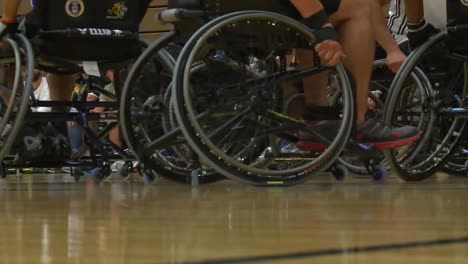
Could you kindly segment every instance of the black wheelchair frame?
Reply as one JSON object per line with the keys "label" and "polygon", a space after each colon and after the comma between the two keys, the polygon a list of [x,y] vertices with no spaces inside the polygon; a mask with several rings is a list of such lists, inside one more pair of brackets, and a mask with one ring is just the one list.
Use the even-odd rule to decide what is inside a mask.
{"label": "black wheelchair frame", "polygon": [[[137,58],[121,61],[102,61],[98,63],[100,70],[113,69],[115,73],[114,84],[116,95],[101,89],[97,92],[103,93],[115,102],[86,102],[86,93],[81,96],[82,100],[68,101],[38,101],[32,92],[31,73],[33,68],[56,74],[72,74],[84,73],[83,69],[78,61],[47,57],[36,56],[29,40],[19,33],[11,39],[10,43],[17,39],[22,41],[22,45],[26,46],[25,53],[28,76],[21,98],[21,111],[16,114],[16,120],[14,124],[14,129],[10,132],[13,137],[9,139],[7,145],[2,148],[1,156],[0,176],[5,177],[9,168],[59,168],[63,167],[82,168],[89,168],[98,167],[102,170],[95,170],[92,176],[97,183],[110,174],[110,161],[123,160],[127,162],[120,172],[125,177],[132,168],[131,161],[135,160],[134,156],[123,148],[117,146],[104,138],[112,129],[118,127],[118,113],[90,113],[89,110],[95,107],[100,107],[118,110],[122,81],[122,68],[130,64]],[[49,121],[60,122],[73,121],[79,124],[84,130],[86,145],[68,161],[64,162],[58,161],[43,161],[22,163],[18,164],[14,162],[14,156],[9,155],[8,150],[13,142],[15,133],[19,132],[22,123],[31,121]],[[40,31],[39,36],[48,35],[67,37],[84,37],[78,30],[68,29],[66,30]],[[90,121],[98,121],[109,122],[102,131],[95,133],[89,127]],[[135,33],[120,31],[118,36],[106,36],[106,38],[131,39],[139,39]],[[50,107],[58,110],[48,113],[40,113],[26,110],[33,107]],[[73,175],[77,182],[82,174],[80,170],[75,170]],[[74,108],[79,111],[75,113],[69,112],[68,108]],[[88,149],[90,153],[89,158],[83,155]],[[15,84],[13,91],[18,90],[19,83]],[[91,39],[95,36],[84,36]],[[37,67],[34,66],[37,59]],[[97,35],[98,39],[103,37]],[[116,151],[116,155],[111,153]]]}
{"label": "black wheelchair frame", "polygon": [[[419,181],[429,177],[440,170],[454,158],[461,160],[468,158],[464,151],[459,148],[466,138],[466,120],[468,116],[467,98],[468,90],[468,56],[451,52],[446,44],[447,31],[443,31],[432,37],[424,44],[411,53],[392,83],[392,93],[386,103],[386,121],[389,125],[396,120],[396,105],[404,84],[410,71],[419,65],[424,68],[424,58],[433,51],[441,48],[446,59],[452,59],[462,64],[460,83],[456,81],[456,77],[452,75],[451,84],[447,87],[439,87],[444,93],[433,93],[421,106],[422,111],[431,117],[424,129],[420,140],[411,146],[405,155],[398,157],[397,151],[388,151],[385,155],[392,169],[403,179],[409,181]],[[464,25],[453,28],[448,28],[449,31],[466,31],[468,26]],[[428,72],[428,80],[434,77],[441,78],[437,76],[433,76]],[[430,149],[426,148],[432,144],[437,144]],[[439,139],[434,133],[439,133]],[[432,140],[434,143],[429,144]]]}

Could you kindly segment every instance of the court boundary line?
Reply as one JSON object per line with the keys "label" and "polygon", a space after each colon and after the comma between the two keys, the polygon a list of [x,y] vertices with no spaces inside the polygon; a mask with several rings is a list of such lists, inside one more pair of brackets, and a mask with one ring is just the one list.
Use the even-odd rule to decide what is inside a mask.
{"label": "court boundary line", "polygon": [[442,239],[419,241],[403,243],[394,243],[357,247],[353,247],[338,249],[330,249],[280,254],[233,258],[219,259],[196,261],[180,262],[184,264],[216,264],[220,263],[227,264],[236,264],[249,263],[273,261],[283,261],[299,259],[317,258],[321,257],[330,256],[345,255],[361,253],[373,253],[398,250],[419,248],[439,246],[448,245],[468,243],[468,236],[464,237],[449,239]]}

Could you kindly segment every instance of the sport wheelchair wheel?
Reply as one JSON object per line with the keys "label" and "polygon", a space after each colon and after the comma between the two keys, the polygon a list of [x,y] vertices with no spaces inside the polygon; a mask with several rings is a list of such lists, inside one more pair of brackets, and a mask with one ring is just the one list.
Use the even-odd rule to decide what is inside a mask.
{"label": "sport wheelchair wheel", "polygon": [[[302,24],[290,18],[275,13],[254,11],[245,11],[230,14],[220,17],[208,23],[193,35],[180,54],[173,78],[176,116],[183,133],[191,146],[201,158],[203,162],[229,178],[260,186],[280,186],[296,184],[308,180],[311,176],[328,168],[342,151],[349,137],[353,119],[353,107],[352,90],[343,67],[339,65],[331,69],[321,66],[312,67],[301,70],[287,70],[286,63],[288,54],[292,49],[302,48],[311,50],[311,57],[315,39],[313,33]],[[333,71],[343,92],[342,101],[339,107],[330,107],[321,118],[335,121],[338,128],[337,135],[329,142],[311,126],[307,126],[295,118],[281,113],[283,104],[281,92],[285,83],[328,70]],[[306,131],[315,135],[326,146],[322,151],[290,153],[283,151],[284,147],[299,141],[298,137],[299,131]]]}
{"label": "sport wheelchair wheel", "polygon": [[[386,103],[387,108],[385,119],[387,124],[409,124],[422,121],[417,118],[424,112],[423,126],[419,126],[421,136],[419,140],[404,148],[385,151],[386,159],[391,167],[404,181],[420,181],[432,175],[441,169],[455,152],[465,130],[466,121],[449,110],[452,106],[459,110],[467,93],[467,80],[465,80],[465,87],[461,89],[463,81],[463,66],[461,62],[450,58],[450,54],[445,47],[445,32],[441,32],[419,48],[410,55],[392,84],[391,93]],[[404,104],[409,96],[406,83],[410,81],[410,73],[414,71],[415,67],[420,67],[428,77],[426,83],[433,91],[426,101],[408,105]]]}
{"label": "sport wheelchair wheel", "polygon": [[[127,143],[144,168],[144,175],[153,175],[153,180],[155,175],[159,175],[174,181],[185,183],[191,183],[193,178],[191,174],[195,171],[201,171],[198,183],[211,183],[225,178],[209,169],[200,170],[200,164],[193,151],[189,148],[172,120],[174,119],[171,98],[170,84],[175,63],[175,57],[180,49],[176,47],[169,47],[168,45],[173,33],[169,34],[149,46],[135,64],[128,76],[121,95],[120,116],[123,135]],[[159,142],[161,147],[157,147]]]}
{"label": "sport wheelchair wheel", "polygon": [[[0,163],[8,155],[16,137],[20,132],[29,103],[29,98],[32,93],[33,71],[35,62],[32,48],[30,43],[25,36],[19,34],[14,36],[14,39],[6,39],[13,50],[14,54],[11,62],[2,65],[2,70],[4,74],[4,84],[1,85],[1,95],[0,99],[2,103],[1,105],[2,109],[0,113]],[[23,84],[20,83],[21,69],[22,61],[26,72]],[[9,77],[13,76],[13,82],[8,81]],[[22,89],[19,87],[25,84]],[[8,73],[12,70],[11,75]]]}

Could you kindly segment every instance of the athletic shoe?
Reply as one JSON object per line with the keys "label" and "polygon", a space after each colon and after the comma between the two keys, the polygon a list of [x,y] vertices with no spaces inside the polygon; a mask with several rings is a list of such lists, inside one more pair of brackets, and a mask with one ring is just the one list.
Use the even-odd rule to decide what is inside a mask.
{"label": "athletic shoe", "polygon": [[[419,139],[419,134],[416,128],[408,126],[402,127],[388,127],[376,118],[368,118],[366,121],[357,126],[355,140],[360,143],[367,145],[374,145],[379,150],[395,148],[410,144]],[[319,141],[318,136],[305,131],[300,133],[300,141],[296,144],[299,149],[308,151],[321,152],[325,151],[329,144],[320,139]],[[311,125],[314,131],[325,139],[331,142],[336,137],[339,124],[335,121],[323,121],[312,125]]]}

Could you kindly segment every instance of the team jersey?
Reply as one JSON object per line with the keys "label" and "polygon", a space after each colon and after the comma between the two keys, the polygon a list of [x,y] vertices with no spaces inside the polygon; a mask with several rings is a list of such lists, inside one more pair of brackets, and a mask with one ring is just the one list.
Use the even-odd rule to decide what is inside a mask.
{"label": "team jersey", "polygon": [[[397,43],[400,44],[408,40],[406,36],[407,32],[407,20],[406,13],[405,4],[404,0],[392,0],[390,6],[389,13],[389,17],[387,25],[389,29],[393,35]],[[446,23],[446,1],[440,0],[425,0],[424,3],[425,20],[432,24],[437,28],[441,28],[445,27]]]}
{"label": "team jersey", "polygon": [[408,40],[406,36],[407,34],[407,19],[404,0],[392,0],[390,6],[389,13],[389,17],[387,25],[393,36],[398,45]]}

